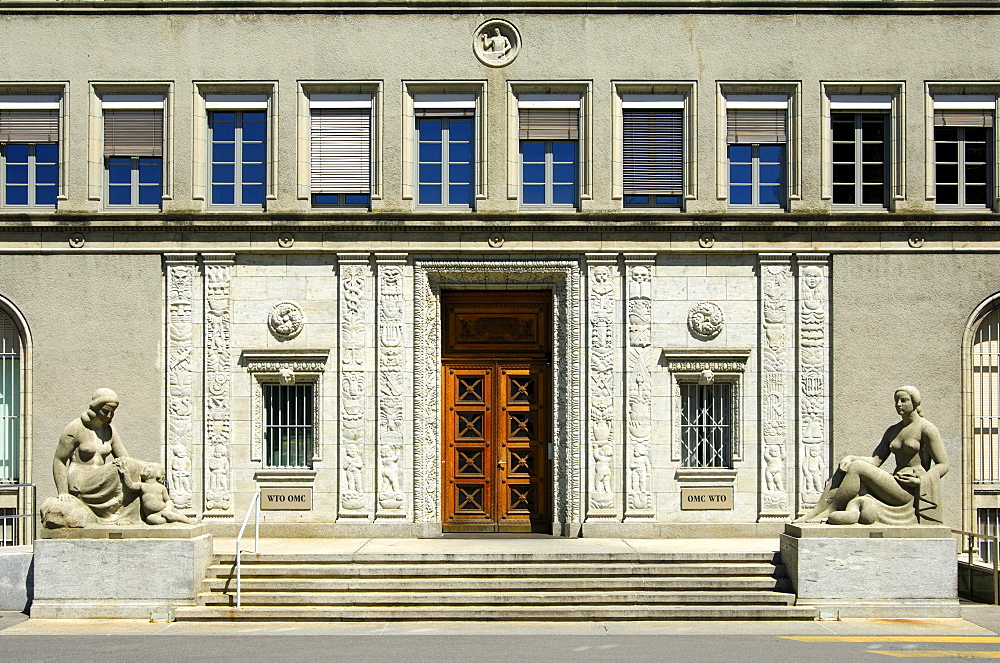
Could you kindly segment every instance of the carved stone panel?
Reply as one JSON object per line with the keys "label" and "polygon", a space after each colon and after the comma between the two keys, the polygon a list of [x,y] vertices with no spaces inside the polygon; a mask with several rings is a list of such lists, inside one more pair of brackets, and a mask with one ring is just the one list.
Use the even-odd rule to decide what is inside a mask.
{"label": "carved stone panel", "polygon": [[165,258],[166,290],[166,374],[167,380],[166,435],[167,484],[171,498],[178,509],[192,512],[196,507],[196,486],[200,485],[195,476],[195,464],[197,443],[195,432],[195,382],[201,371],[199,360],[201,353],[195,347],[195,308],[200,306],[200,277],[195,254],[167,254]]}
{"label": "carved stone panel", "polygon": [[371,322],[373,318],[371,268],[367,254],[342,254],[338,256],[340,280],[340,331],[339,346],[340,368],[340,446],[342,475],[340,489],[340,517],[368,517],[374,509],[369,497],[373,494],[373,435],[369,428],[371,418],[370,403],[372,399],[371,381],[373,368],[370,356],[374,334]]}
{"label": "carved stone panel", "polygon": [[760,333],[760,415],[761,437],[761,518],[784,518],[791,514],[790,496],[794,494],[794,486],[788,472],[789,443],[794,400],[789,391],[794,378],[794,349],[792,344],[794,287],[789,254],[765,254],[760,257],[761,326]]}
{"label": "carved stone panel", "polygon": [[205,395],[204,417],[205,429],[205,465],[207,469],[205,499],[205,516],[232,516],[234,510],[232,492],[231,464],[232,424],[232,331],[233,307],[231,288],[234,261],[232,254],[204,254],[205,305],[204,309]]}
{"label": "carved stone panel", "polygon": [[628,346],[626,352],[626,429],[625,450],[627,479],[625,512],[626,518],[638,517],[649,518],[655,514],[653,501],[651,445],[652,427],[652,384],[651,367],[655,357],[651,349],[652,317],[652,303],[651,290],[653,255],[629,254],[625,258],[626,288],[626,309],[628,336]]}
{"label": "carved stone panel", "polygon": [[377,400],[376,425],[378,470],[377,477],[377,517],[403,517],[406,512],[405,488],[403,484],[405,467],[404,454],[404,400],[406,391],[407,372],[406,359],[408,343],[404,312],[405,256],[384,255],[376,257],[377,271]]}
{"label": "carved stone panel", "polygon": [[588,337],[587,368],[588,426],[588,501],[587,519],[618,518],[617,494],[619,490],[616,472],[621,471],[620,414],[617,410],[616,375],[621,369],[620,341],[621,315],[618,303],[618,275],[617,256],[611,255],[588,255],[587,329]]}
{"label": "carved stone panel", "polygon": [[800,513],[814,506],[822,493],[825,481],[829,474],[830,442],[829,420],[830,394],[830,368],[829,259],[828,255],[800,256],[797,261],[798,269],[798,421],[799,508]]}

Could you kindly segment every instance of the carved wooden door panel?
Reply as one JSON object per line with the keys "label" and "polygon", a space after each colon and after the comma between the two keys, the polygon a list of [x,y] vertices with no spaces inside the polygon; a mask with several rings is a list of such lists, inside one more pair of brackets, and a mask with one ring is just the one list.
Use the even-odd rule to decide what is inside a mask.
{"label": "carved wooden door panel", "polygon": [[444,507],[446,524],[465,525],[467,529],[459,531],[494,531],[495,520],[493,511],[495,476],[493,409],[493,365],[469,366],[446,366],[445,373],[445,412],[444,416],[445,458]]}
{"label": "carved wooden door panel", "polygon": [[548,520],[548,441],[547,383],[548,367],[544,365],[530,365],[500,364],[499,369],[499,434],[498,465],[500,482],[498,496],[499,531],[532,531],[544,528]]}

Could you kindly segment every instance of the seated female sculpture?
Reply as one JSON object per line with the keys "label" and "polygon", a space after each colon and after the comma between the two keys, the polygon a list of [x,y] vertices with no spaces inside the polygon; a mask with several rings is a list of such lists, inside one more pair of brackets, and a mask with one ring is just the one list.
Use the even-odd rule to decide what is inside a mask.
{"label": "seated female sculpture", "polygon": [[[921,522],[940,522],[940,480],[949,470],[947,455],[937,427],[922,416],[920,393],[913,386],[903,386],[896,390],[894,396],[896,410],[902,420],[886,430],[872,457],[848,456],[843,459],[814,509],[797,522],[825,522],[830,525],[879,523],[894,525],[909,525]],[[891,474],[881,467],[891,454],[895,457],[896,469]]]}

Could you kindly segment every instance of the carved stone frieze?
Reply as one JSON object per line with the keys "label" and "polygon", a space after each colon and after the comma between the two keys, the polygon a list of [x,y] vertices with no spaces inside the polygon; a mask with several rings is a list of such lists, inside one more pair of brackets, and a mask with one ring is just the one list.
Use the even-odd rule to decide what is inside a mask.
{"label": "carved stone frieze", "polygon": [[207,469],[205,503],[206,515],[231,515],[233,511],[231,471],[232,417],[231,387],[232,371],[232,304],[231,289],[233,266],[232,254],[207,254],[203,256],[205,291],[204,351],[205,355],[205,465]]}
{"label": "carved stone frieze", "polygon": [[697,338],[704,340],[711,340],[717,337],[721,333],[724,323],[724,315],[721,307],[712,302],[704,301],[694,306],[689,312],[687,322],[690,333]]}
{"label": "carved stone frieze", "polygon": [[628,328],[626,399],[626,454],[628,471],[626,517],[650,517],[654,515],[653,494],[651,487],[652,470],[650,452],[652,429],[652,378],[650,368],[653,360],[650,348],[652,331],[652,306],[651,287],[653,256],[627,255],[626,260],[627,286],[627,298],[626,309]]}
{"label": "carved stone frieze", "polygon": [[789,490],[794,490],[787,477],[788,442],[791,416],[789,391],[790,373],[794,370],[792,359],[792,312],[793,282],[789,255],[763,255],[760,260],[761,297],[760,366],[761,484],[762,488],[761,517],[785,517],[790,514]]}
{"label": "carved stone frieze", "polygon": [[195,444],[195,377],[198,370],[195,359],[194,330],[195,282],[199,275],[194,254],[186,255],[167,255],[165,263],[167,305],[166,309],[167,419],[166,433],[167,483],[171,497],[178,509],[189,510],[194,508],[194,473],[193,451]]}
{"label": "carved stone frieze", "polygon": [[828,256],[798,256],[799,297],[798,302],[798,423],[800,483],[799,507],[801,512],[816,505],[823,491],[828,472],[828,459],[830,455],[829,420],[829,337],[830,333],[828,263]]}
{"label": "carved stone frieze", "polygon": [[369,446],[368,423],[369,379],[373,367],[369,366],[370,309],[371,271],[367,254],[340,255],[340,438],[342,477],[340,496],[341,516],[366,517],[369,509],[368,498],[369,488],[365,469],[370,466],[367,457]]}
{"label": "carved stone frieze", "polygon": [[406,377],[406,351],[407,343],[404,310],[404,259],[380,257],[377,263],[378,290],[377,297],[377,356],[378,383],[377,396],[377,452],[379,468],[378,474],[377,515],[382,516],[401,516],[405,514],[405,493],[403,485],[403,460],[404,384]]}
{"label": "carved stone frieze", "polygon": [[589,341],[588,352],[588,412],[590,455],[593,470],[590,475],[588,517],[614,516],[616,508],[615,465],[615,452],[618,447],[616,425],[618,418],[615,409],[615,368],[619,364],[621,355],[615,351],[618,346],[616,328],[620,323],[615,285],[617,277],[617,260],[615,256],[591,256],[588,260],[588,317],[587,324]]}

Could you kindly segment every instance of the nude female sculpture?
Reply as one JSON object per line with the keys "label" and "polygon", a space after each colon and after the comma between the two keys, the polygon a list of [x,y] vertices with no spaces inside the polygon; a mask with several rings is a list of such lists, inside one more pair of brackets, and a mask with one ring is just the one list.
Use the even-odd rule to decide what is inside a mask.
{"label": "nude female sculpture", "polygon": [[[906,519],[920,520],[923,495],[938,493],[939,481],[949,470],[948,458],[938,429],[922,415],[920,394],[916,388],[904,385],[894,392],[895,407],[901,421],[889,427],[871,457],[847,456],[842,460],[815,508],[797,522],[825,522],[832,525],[851,524],[872,524],[878,521]],[[891,454],[896,460],[896,469],[892,474],[881,467]],[[936,497],[931,506],[938,507]]]}

